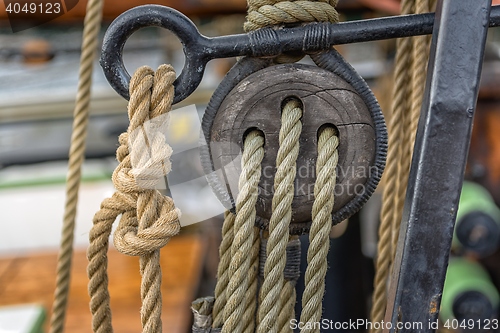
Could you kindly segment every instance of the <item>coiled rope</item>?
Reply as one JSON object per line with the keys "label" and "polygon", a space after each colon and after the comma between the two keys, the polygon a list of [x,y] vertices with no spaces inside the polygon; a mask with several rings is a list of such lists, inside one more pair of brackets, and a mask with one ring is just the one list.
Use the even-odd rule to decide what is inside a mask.
{"label": "coiled rope", "polygon": [[93,319],[92,326],[94,332],[112,332],[110,302],[107,273],[107,254],[109,238],[113,222],[121,214],[120,222],[114,236],[114,245],[121,253],[140,257],[140,270],[142,278],[141,291],[142,306],[141,317],[143,332],[158,333],[162,331],[161,318],[161,271],[159,262],[160,248],[166,245],[170,238],[178,233],[180,229],[179,219],[180,213],[175,207],[171,198],[163,196],[155,187],[170,170],[169,158],[172,152],[171,148],[165,143],[164,133],[167,122],[167,113],[170,111],[174,95],[173,83],[175,79],[175,72],[170,65],[161,65],[156,72],[145,66],[138,69],[133,76],[130,83],[130,99],[128,109],[130,124],[126,132],[121,134],[119,138],[120,146],[117,150],[117,158],[120,163],[114,172],[112,178],[116,191],[112,197],[104,200],[99,211],[95,214],[90,235],[90,244],[87,254],[89,261],[88,267],[90,303]]}
{"label": "coiled rope", "polygon": [[[425,36],[419,36],[410,38],[398,39],[394,78],[395,83],[391,117],[388,128],[389,138],[389,145],[386,170],[386,175],[380,220],[379,235],[376,264],[376,270],[371,318],[372,322],[380,322],[384,319],[387,297],[386,291],[391,267],[396,251],[403,208],[417,125],[419,118],[426,73],[429,43],[429,39]],[[427,12],[435,5],[434,1],[424,0],[402,0],[402,14],[422,13]],[[382,328],[371,330],[375,333],[381,332]]]}
{"label": "coiled rope", "polygon": [[71,274],[75,222],[78,200],[78,194],[81,177],[81,168],[85,158],[85,146],[89,114],[91,93],[93,65],[97,50],[102,14],[103,0],[89,0],[87,4],[84,26],[80,62],[78,90],[74,112],[73,126],[70,146],[66,187],[66,200],[64,212],[60,249],[58,257],[56,286],[50,323],[50,333],[60,333],[64,332],[64,327]]}

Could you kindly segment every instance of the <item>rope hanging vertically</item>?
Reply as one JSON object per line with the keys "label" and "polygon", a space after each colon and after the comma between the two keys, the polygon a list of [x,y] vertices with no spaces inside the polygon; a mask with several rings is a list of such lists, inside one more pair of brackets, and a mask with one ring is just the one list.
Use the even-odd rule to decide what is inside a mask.
{"label": "rope hanging vertically", "polygon": [[[425,79],[429,40],[425,35],[411,38],[398,39],[394,78],[394,93],[391,116],[388,128],[389,138],[389,145],[386,170],[386,175],[380,221],[376,266],[376,270],[371,318],[372,322],[381,322],[384,318],[386,306],[386,291],[391,267],[396,251],[403,208],[417,125],[419,117]],[[430,7],[429,0],[402,0],[402,14],[421,13],[428,12]],[[381,329],[375,329],[371,332],[380,333]]]}
{"label": "rope hanging vertically", "polygon": [[[253,326],[251,318],[254,317],[254,312],[257,289],[257,274],[258,260],[255,264],[255,258],[258,253],[258,233],[255,232],[256,204],[258,196],[258,185],[261,175],[261,165],[264,154],[264,140],[262,134],[258,131],[251,131],[245,139],[241,163],[242,169],[239,179],[239,192],[236,205],[236,216],[234,224],[234,236],[231,248],[231,260],[229,266],[229,281],[226,291],[227,302],[224,308],[224,323],[222,327],[222,333],[240,333]],[[250,276],[250,269],[254,270]],[[246,312],[246,319],[242,318]]]}
{"label": "rope hanging vertically", "polygon": [[56,286],[50,322],[50,333],[63,333],[71,277],[74,231],[78,200],[78,195],[81,177],[81,168],[85,158],[85,151],[90,104],[93,64],[97,51],[102,15],[103,0],[89,0],[87,4],[84,26],[80,62],[78,89],[74,111],[73,127],[70,146],[66,187],[66,200],[65,204],[60,249],[58,257]]}
{"label": "rope hanging vertically", "polygon": [[170,65],[161,65],[155,73],[148,67],[140,67],[132,77],[130,84],[129,116],[130,124],[126,132],[121,134],[119,140],[120,146],[117,150],[117,158],[120,163],[114,172],[112,177],[116,190],[112,197],[104,200],[99,211],[95,214],[90,235],[90,244],[87,254],[89,261],[88,267],[90,304],[93,319],[92,326],[94,332],[112,332],[107,273],[107,254],[109,238],[112,226],[118,215],[122,215],[114,237],[114,245],[121,253],[140,257],[140,270],[142,278],[141,289],[142,308],[141,317],[143,332],[158,333],[162,331],[161,322],[161,272],[159,262],[159,251],[180,229],[179,219],[180,213],[175,207],[171,198],[163,196],[156,188],[170,170],[169,158],[172,152],[171,148],[165,143],[164,130],[168,123],[167,114],[170,111],[174,95],[173,83],[175,79],[175,72]]}
{"label": "rope hanging vertically", "polygon": [[231,247],[234,237],[234,229],[235,215],[229,211],[226,211],[222,229],[222,240],[219,249],[219,263],[217,273],[217,281],[214,294],[215,296],[215,301],[213,311],[212,310],[213,324],[213,328],[220,328],[223,326],[224,320],[223,316],[224,308],[227,302],[227,297],[226,293],[229,280],[229,267],[231,260]]}
{"label": "rope hanging vertically", "polygon": [[[327,257],[329,249],[329,238],[331,227],[331,214],[334,203],[334,191],[336,183],[336,169],[338,161],[338,148],[339,141],[334,129],[330,127],[325,127],[320,133],[318,140],[318,156],[316,164],[316,171],[317,177],[314,189],[314,193],[315,199],[313,204],[312,215],[313,219],[309,236],[310,244],[307,255],[307,261],[308,265],[305,274],[305,288],[302,299],[302,311],[300,322],[307,323],[315,323],[321,321],[322,311],[322,300],[325,289],[325,278],[328,267]],[[315,327],[311,328],[304,328],[300,333],[319,333],[319,327]]]}
{"label": "rope hanging vertically", "polygon": [[272,201],[272,213],[269,223],[269,236],[266,249],[267,257],[264,267],[264,279],[261,287],[259,299],[258,322],[257,333],[277,333],[279,328],[277,319],[281,307],[280,296],[284,281],[283,273],[286,263],[286,248],[289,236],[289,227],[292,215],[291,205],[294,197],[294,184],[296,173],[296,163],[299,151],[299,139],[302,129],[301,117],[302,111],[300,103],[293,98],[284,105],[282,113],[282,122],[279,134],[279,147],[276,160],[276,172],[274,182],[274,195]]}

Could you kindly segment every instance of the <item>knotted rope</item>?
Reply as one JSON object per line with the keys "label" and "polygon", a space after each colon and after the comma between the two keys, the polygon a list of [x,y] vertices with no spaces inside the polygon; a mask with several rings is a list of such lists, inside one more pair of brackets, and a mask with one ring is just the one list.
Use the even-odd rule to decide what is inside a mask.
{"label": "knotted rope", "polygon": [[[429,41],[427,37],[418,37],[398,39],[394,78],[395,82],[392,112],[388,128],[389,138],[389,145],[386,170],[386,180],[384,188],[379,233],[372,311],[371,316],[373,322],[381,322],[384,318],[386,306],[386,290],[391,267],[396,251],[403,208],[417,125],[419,117],[425,80]],[[402,0],[402,14],[421,13],[428,12],[433,4],[432,0],[418,0],[414,1]],[[371,332],[378,333],[383,329],[375,330]]]}
{"label": "knotted rope", "polygon": [[66,201],[65,205],[60,250],[58,258],[56,286],[50,324],[50,333],[63,333],[69,291],[71,267],[75,222],[78,200],[78,194],[81,177],[81,168],[85,158],[85,146],[90,106],[93,66],[98,44],[98,37],[101,23],[103,0],[89,0],[87,4],[84,26],[80,62],[78,90],[74,112],[73,126],[70,146],[66,187]]}
{"label": "knotted rope", "polygon": [[288,241],[289,230],[292,214],[291,206],[294,195],[294,182],[296,174],[296,162],[299,151],[299,139],[302,129],[302,124],[300,120],[302,116],[302,110],[298,100],[292,99],[284,105],[282,113],[282,123],[279,135],[279,142],[280,146],[277,153],[276,166],[276,173],[274,181],[274,195],[272,201],[272,213],[269,223],[269,237],[266,250],[267,258],[264,268],[264,279],[260,290],[257,333],[277,333],[280,328],[276,319],[280,312],[281,307],[280,296],[284,282],[283,272],[286,264],[286,248]]}
{"label": "knotted rope", "polygon": [[[284,24],[320,22],[328,22],[335,23],[339,21],[339,15],[335,8],[339,0],[319,0],[315,1],[309,0],[290,1],[272,0],[247,0],[248,8],[247,20],[244,24],[244,30],[248,32],[262,28]],[[276,58],[276,63],[286,63],[299,61],[303,56],[303,54],[283,54]]]}
{"label": "knotted rope", "polygon": [[94,332],[112,332],[107,273],[107,254],[109,238],[113,222],[122,214],[119,224],[114,236],[114,243],[119,252],[129,255],[140,256],[140,271],[142,276],[141,291],[142,306],[141,317],[143,332],[161,332],[161,272],[159,260],[160,248],[166,245],[170,238],[178,233],[180,229],[179,219],[180,213],[175,207],[171,198],[163,196],[155,187],[170,170],[169,158],[172,152],[171,148],[165,143],[164,131],[167,123],[167,114],[170,110],[174,94],[173,84],[176,74],[170,65],[161,65],[155,73],[149,67],[140,67],[130,81],[130,99],[128,109],[130,124],[126,133],[122,133],[119,138],[120,146],[117,150],[117,158],[120,163],[113,173],[112,179],[117,191],[109,198],[104,200],[99,211],[95,214],[90,235],[90,244],[87,254],[89,261],[88,267],[90,303],[93,320],[92,324]]}
{"label": "knotted rope", "polygon": [[[307,259],[308,265],[305,274],[305,288],[302,300],[302,310],[300,322],[307,323],[313,323],[320,322],[322,313],[322,300],[325,288],[325,278],[328,266],[327,260],[327,256],[329,249],[329,236],[331,228],[331,214],[334,203],[334,191],[336,183],[336,169],[338,161],[338,148],[339,141],[334,129],[330,127],[326,127],[321,132],[318,139],[318,156],[316,164],[317,179],[314,188],[314,192],[315,200],[313,204],[312,215],[313,219],[309,236],[310,244],[307,255]],[[319,328],[315,327],[310,329],[305,328],[300,332],[304,333],[309,332],[319,333]]]}

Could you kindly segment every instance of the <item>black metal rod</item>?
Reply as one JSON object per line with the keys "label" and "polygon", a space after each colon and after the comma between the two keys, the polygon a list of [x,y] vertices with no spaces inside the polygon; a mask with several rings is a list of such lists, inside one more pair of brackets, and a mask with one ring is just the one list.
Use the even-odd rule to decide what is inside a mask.
{"label": "black metal rod", "polygon": [[[101,58],[101,64],[109,84],[122,96],[128,100],[130,75],[123,64],[122,54],[125,43],[130,35],[141,28],[152,26],[163,27],[173,32],[180,40],[183,45],[186,59],[183,70],[175,82],[175,94],[174,103],[180,102],[192,93],[200,83],[207,63],[210,59],[240,56],[274,56],[287,52],[312,52],[326,50],[334,45],[404,37],[419,35],[431,34],[434,22],[434,13],[391,17],[345,22],[336,24],[324,23],[310,24],[299,27],[279,29],[267,28],[248,33],[211,38],[201,35],[192,21],[181,13],[168,7],[156,5],[147,5],[134,8],[125,12],[112,22],[104,37]],[[491,27],[500,25],[500,6],[495,6],[488,21]]]}
{"label": "black metal rod", "polygon": [[395,332],[399,326],[399,332],[435,332],[452,239],[455,220],[470,141],[474,110],[476,105],[490,10],[491,0],[440,0],[437,9],[426,85],[407,190],[398,246],[388,294],[388,304],[385,321],[391,324],[385,326],[384,332]]}

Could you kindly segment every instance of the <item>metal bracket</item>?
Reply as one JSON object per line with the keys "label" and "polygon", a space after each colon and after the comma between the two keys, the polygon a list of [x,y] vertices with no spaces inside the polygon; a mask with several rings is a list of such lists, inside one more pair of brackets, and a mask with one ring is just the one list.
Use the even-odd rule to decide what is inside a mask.
{"label": "metal bracket", "polygon": [[[354,21],[334,24],[328,23],[313,23],[298,27],[277,29],[266,28],[245,34],[240,34],[211,38],[201,35],[193,22],[181,13],[168,7],[156,5],[144,5],[126,11],[111,23],[104,37],[100,62],[109,83],[117,93],[128,100],[130,75],[123,64],[123,48],[127,40],[135,31],[148,26],[158,26],[170,30],[182,43],[185,56],[185,64],[181,73],[174,83],[175,89],[174,103],[178,103],[190,95],[198,86],[203,76],[206,64],[212,59],[245,56],[261,57],[266,56],[276,56],[286,52],[301,51],[305,53],[311,53],[328,50],[334,45],[431,34],[434,23],[433,13]],[[488,25],[493,27],[500,25],[500,5],[492,9]]]}
{"label": "metal bracket", "polygon": [[440,0],[436,13],[426,86],[417,133],[401,226],[396,258],[389,288],[385,322],[392,324],[386,326],[384,332],[397,332],[400,324],[399,332],[433,332],[438,315],[451,245],[452,237],[470,140],[474,112],[476,105],[491,4],[491,0]]}

